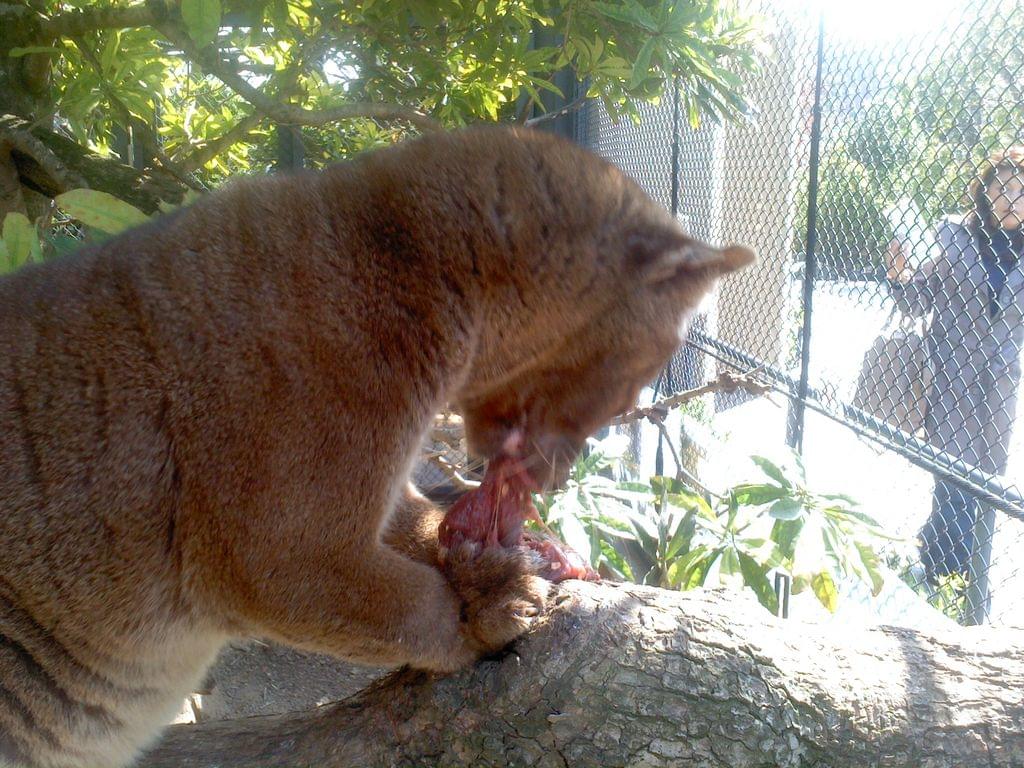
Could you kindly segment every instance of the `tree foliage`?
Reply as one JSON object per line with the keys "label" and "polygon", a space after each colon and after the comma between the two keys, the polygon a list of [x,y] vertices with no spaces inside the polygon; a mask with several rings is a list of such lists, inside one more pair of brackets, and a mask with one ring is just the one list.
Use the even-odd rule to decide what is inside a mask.
{"label": "tree foliage", "polygon": [[[738,74],[754,65],[751,28],[720,0],[627,0],[618,2],[522,0],[154,0],[143,3],[117,3],[112,0],[64,0],[32,13],[31,25],[7,51],[9,56],[43,57],[50,70],[50,101],[60,122],[79,142],[105,153],[118,145],[126,123],[134,133],[153,131],[164,156],[211,183],[232,172],[266,169],[274,155],[269,128],[276,123],[306,124],[301,136],[314,163],[387,141],[428,117],[447,127],[485,120],[510,120],[544,110],[552,94],[571,100],[575,94],[563,94],[553,75],[567,67],[616,117],[635,115],[639,102],[659,98],[668,78],[678,77],[691,114],[736,117],[745,111]],[[330,119],[331,112],[348,107],[351,119]],[[400,119],[380,122],[381,114]],[[537,44],[553,38],[558,45]]]}

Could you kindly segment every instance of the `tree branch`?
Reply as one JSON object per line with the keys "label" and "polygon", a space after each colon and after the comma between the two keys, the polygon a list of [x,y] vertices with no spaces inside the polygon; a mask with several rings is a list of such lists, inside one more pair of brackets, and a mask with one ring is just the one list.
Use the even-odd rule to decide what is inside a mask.
{"label": "tree branch", "polygon": [[151,26],[155,27],[169,20],[178,4],[175,0],[148,0],[142,5],[129,6],[93,7],[68,11],[40,20],[38,25],[39,39],[51,39],[55,37],[75,37],[87,32],[103,29],[121,29]]}
{"label": "tree branch", "polygon": [[44,143],[31,134],[28,123],[12,115],[2,115],[0,119],[0,145],[5,145],[32,159],[50,178],[53,184],[61,191],[89,186],[82,175],[71,169]]}
{"label": "tree branch", "polygon": [[138,135],[145,150],[150,153],[164,170],[184,185],[199,191],[206,191],[204,187],[189,177],[188,171],[180,167],[162,151],[156,132],[134,115],[105,77],[102,65],[94,51],[77,36],[69,37],[96,73],[102,89],[110,102],[125,123],[125,128],[131,127]]}
{"label": "tree branch", "polygon": [[237,124],[220,136],[201,144],[191,145],[192,151],[177,161],[179,167],[183,172],[190,173],[196,171],[229,147],[243,140],[266,118],[261,114],[253,114],[242,118]]}
{"label": "tree branch", "polygon": [[721,392],[732,392],[743,390],[754,395],[763,395],[771,391],[771,386],[757,378],[750,372],[739,374],[723,371],[716,379],[703,386],[661,399],[650,406],[637,408],[613,419],[610,425],[617,426],[644,419],[663,420],[668,411],[685,403],[712,393]]}
{"label": "tree branch", "polygon": [[140,762],[139,768],[248,768],[401,766],[559,766],[566,768],[614,766],[760,768],[767,765],[906,768],[1019,767],[1024,759],[1022,638],[1019,633],[995,628],[918,631],[886,627],[856,629],[775,619],[746,592],[698,590],[683,593],[638,586],[568,582],[562,585],[549,614],[508,654],[445,679],[401,670],[346,701],[305,712],[173,727],[160,745]]}
{"label": "tree branch", "polygon": [[411,108],[399,105],[363,103],[341,105],[323,110],[307,110],[297,106],[279,103],[259,89],[249,84],[242,76],[219,57],[215,48],[210,46],[200,49],[171,21],[157,27],[167,39],[181,50],[183,54],[209,74],[214,76],[266,116],[276,122],[287,125],[321,126],[341,120],[356,118],[367,118],[391,121],[405,121],[425,132],[441,130],[440,124],[432,118]]}
{"label": "tree branch", "polygon": [[[227,148],[245,139],[253,129],[266,119],[264,115],[258,113],[243,117],[237,124],[219,137],[196,147],[180,161],[180,167],[188,173],[199,169]],[[265,87],[281,96],[289,94],[296,86],[300,72],[305,65],[322,54],[329,44],[327,36],[322,29],[320,34],[303,40],[296,56],[285,70],[275,72]]]}
{"label": "tree branch", "polygon": [[527,119],[522,123],[529,128],[558,118],[576,111],[585,106],[588,100],[587,94],[583,94],[561,108],[532,118]]}

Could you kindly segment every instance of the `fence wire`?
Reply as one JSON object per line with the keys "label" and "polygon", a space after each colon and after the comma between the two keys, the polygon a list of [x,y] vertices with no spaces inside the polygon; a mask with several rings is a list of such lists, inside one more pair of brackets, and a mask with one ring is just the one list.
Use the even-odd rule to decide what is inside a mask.
{"label": "fence wire", "polygon": [[[728,422],[775,430],[807,457],[826,454],[845,466],[848,483],[861,486],[875,473],[889,478],[888,488],[877,488],[881,515],[895,532],[915,539],[910,553],[889,559],[906,584],[962,623],[1014,620],[1024,589],[1015,551],[1024,541],[1024,429],[1016,429],[1024,323],[1024,151],[1013,148],[1024,139],[1024,4],[963,0],[899,30],[885,18],[875,18],[871,29],[780,2],[750,3],[770,34],[771,58],[745,84],[755,111],[744,124],[693,128],[680,119],[674,95],[643,109],[641,122],[613,122],[598,104],[591,104],[579,124],[580,140],[630,173],[696,237],[718,244],[741,242],[756,248],[759,264],[729,280],[691,328],[689,342],[658,380],[664,394],[703,385],[719,368],[759,369],[786,395],[787,418],[764,417],[764,405],[738,396],[716,397],[708,423]],[[836,422],[873,441],[841,455],[850,435],[836,433]]]}

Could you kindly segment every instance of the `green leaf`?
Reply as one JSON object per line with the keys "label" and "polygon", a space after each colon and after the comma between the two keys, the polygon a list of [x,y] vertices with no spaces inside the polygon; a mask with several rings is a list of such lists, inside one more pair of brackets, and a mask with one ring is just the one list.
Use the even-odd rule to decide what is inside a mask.
{"label": "green leaf", "polygon": [[14,58],[21,57],[26,55],[42,53],[60,53],[61,49],[51,46],[28,46],[24,47],[15,47],[10,49],[8,53],[9,57]]}
{"label": "green leaf", "polygon": [[687,589],[695,570],[706,560],[712,559],[713,553],[705,545],[701,545],[673,560],[668,569],[667,574],[668,581],[671,586]]}
{"label": "green leaf", "polygon": [[783,555],[791,561],[794,556],[797,542],[805,524],[805,519],[801,518],[791,520],[777,520],[772,528],[771,539],[775,541]]}
{"label": "green leaf", "polygon": [[877,554],[869,545],[859,542],[854,542],[872,584],[872,595],[877,596],[881,591],[884,585],[884,578],[881,573],[880,561]]}
{"label": "green leaf", "polygon": [[561,526],[561,530],[563,538],[567,544],[578,552],[585,560],[589,562],[591,558],[590,535],[586,530],[577,517],[571,516],[567,516],[562,521]]}
{"label": "green leaf", "polygon": [[719,579],[721,585],[732,587],[741,587],[743,584],[743,578],[740,563],[736,549],[730,546],[723,550],[720,562]]}
{"label": "green leaf", "polygon": [[843,508],[834,507],[830,510],[856,520],[872,528],[876,528],[881,529],[882,527],[874,518],[860,511]]}
{"label": "green leaf", "polygon": [[834,613],[838,602],[838,591],[834,581],[831,575],[828,571],[822,571],[811,577],[811,588],[815,595],[821,603],[830,613]]}
{"label": "green leaf", "polygon": [[182,17],[190,36],[198,45],[203,46],[207,45],[215,40],[220,27],[221,19],[221,5],[220,0],[181,0],[181,11]]}
{"label": "green leaf", "polygon": [[658,32],[658,25],[655,19],[635,0],[628,0],[624,3],[615,4],[604,2],[593,2],[589,5],[599,13],[610,19],[641,27],[650,32]]}
{"label": "green leaf", "polygon": [[652,56],[658,39],[650,36],[646,41],[641,48],[634,63],[630,83],[630,87],[635,88],[648,76],[651,64]]}
{"label": "green leaf", "polygon": [[851,506],[859,506],[859,502],[847,495],[843,494],[820,494],[820,497],[831,501],[842,501]]}
{"label": "green leaf", "polygon": [[669,560],[673,559],[679,552],[689,549],[695,530],[695,524],[692,513],[687,513],[677,520],[675,530],[665,550],[665,558]]}
{"label": "green leaf", "polygon": [[696,20],[696,7],[692,0],[678,0],[674,5],[668,15],[668,21],[663,30],[668,34],[676,34],[680,32]]}
{"label": "green leaf", "polygon": [[786,488],[769,484],[742,484],[734,487],[733,489],[737,502],[742,505],[758,506],[781,499],[789,494]]}
{"label": "green leaf", "polygon": [[703,518],[710,520],[717,520],[717,517],[712,509],[705,499],[699,495],[688,491],[684,491],[676,493],[666,493],[666,500],[673,506],[686,511],[694,511]]}
{"label": "green leaf", "polygon": [[652,554],[657,552],[658,548],[658,542],[656,529],[652,525],[651,521],[643,515],[630,511],[626,511],[626,517],[628,518],[640,544],[645,551]]}
{"label": "green leaf", "polygon": [[9,212],[3,222],[2,232],[3,240],[6,246],[8,261],[11,268],[16,268],[28,261],[33,249],[32,243],[34,239],[38,248],[38,238],[35,230],[28,218],[20,212]]}
{"label": "green leaf", "polygon": [[790,498],[781,498],[773,504],[769,509],[769,515],[778,520],[794,520],[800,517],[804,511],[804,506],[802,502],[796,499]]}
{"label": "green leaf", "polygon": [[592,526],[607,537],[611,537],[629,541],[638,541],[634,533],[617,528],[598,520],[592,521]]}
{"label": "green leaf", "polygon": [[130,227],[147,222],[148,216],[133,206],[105,192],[86,189],[76,189],[58,195],[55,200],[58,206],[74,218],[89,226],[109,234],[115,234]]}
{"label": "green leaf", "polygon": [[755,592],[760,603],[774,615],[778,615],[778,598],[768,576],[768,569],[758,563],[748,555],[742,552],[737,552],[738,556],[740,567],[745,584]]}
{"label": "green leaf", "polygon": [[736,539],[736,545],[738,550],[745,553],[761,564],[768,567],[778,567],[784,564],[785,559],[777,544],[770,539],[749,537]]}
{"label": "green leaf", "polygon": [[777,465],[766,458],[761,456],[752,456],[751,459],[764,473],[784,487],[791,488],[792,484],[785,476],[781,469]]}

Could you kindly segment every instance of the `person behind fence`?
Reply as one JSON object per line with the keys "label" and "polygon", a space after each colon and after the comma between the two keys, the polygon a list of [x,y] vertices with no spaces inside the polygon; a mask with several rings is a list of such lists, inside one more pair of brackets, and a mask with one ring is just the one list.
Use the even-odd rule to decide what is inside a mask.
{"label": "person behind fence", "polygon": [[[936,229],[933,255],[916,269],[909,268],[899,249],[890,249],[887,275],[901,309],[913,315],[932,314],[926,337],[931,378],[923,427],[930,444],[990,476],[1002,474],[1006,469],[1021,376],[1020,355],[1024,336],[1024,144],[992,156],[971,186],[971,209],[964,217],[944,219]],[[968,575],[979,502],[968,491],[936,475],[932,511],[920,534],[921,559],[930,582],[948,574]]]}

